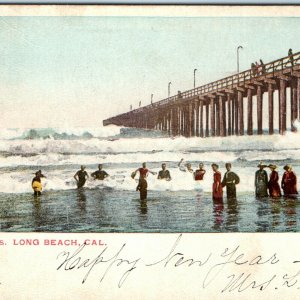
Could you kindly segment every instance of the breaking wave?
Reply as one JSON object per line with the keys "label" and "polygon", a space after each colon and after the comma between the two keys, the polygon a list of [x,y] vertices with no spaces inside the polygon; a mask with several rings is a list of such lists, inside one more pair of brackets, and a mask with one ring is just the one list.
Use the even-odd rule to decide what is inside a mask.
{"label": "breaking wave", "polygon": [[[280,167],[278,172],[282,173],[282,166],[287,163],[291,163],[296,173],[300,174],[300,134],[289,132],[285,135],[243,136],[238,137],[234,136],[222,138],[186,138],[182,137],[170,138],[158,132],[122,128],[114,126],[95,129],[87,128],[67,129],[4,129],[0,131],[0,193],[23,193],[32,192],[30,184],[35,171],[41,168],[48,178],[43,182],[45,191],[54,190],[63,190],[76,188],[73,176],[81,164],[86,164],[88,172],[94,171],[98,163],[103,163],[106,170],[111,176],[103,182],[89,180],[85,188],[107,188],[121,190],[135,190],[136,182],[130,176],[131,172],[145,162],[152,169],[157,172],[162,162],[166,162],[173,178],[171,182],[158,181],[155,176],[149,175],[148,182],[150,190],[168,190],[172,191],[185,190],[199,190],[210,191],[212,180],[211,162],[219,163],[223,174],[225,162],[233,162],[234,170],[241,176],[241,182],[238,189],[245,192],[253,191],[253,180],[257,162],[274,163]],[[207,173],[200,187],[189,175],[179,171],[176,165],[181,158],[192,163],[194,170],[200,161],[205,164]]]}
{"label": "breaking wave", "polygon": [[5,129],[0,129],[0,140],[38,140],[43,139],[66,140],[75,140],[95,138],[103,138],[112,137],[120,134],[120,130],[122,130],[122,128],[112,125],[112,126],[92,128],[51,128],[15,129],[11,128]]}
{"label": "breaking wave", "polygon": [[129,139],[120,137],[118,138],[94,138],[71,140],[41,139],[35,139],[31,140],[25,139],[4,139],[0,140],[0,152],[4,155],[32,155],[46,153],[73,154],[110,154],[133,153],[139,152],[148,153],[171,152],[197,153],[212,152],[248,152],[250,156],[252,151],[269,151],[270,153],[276,151],[293,150],[297,151],[300,147],[300,134],[290,132],[283,136],[278,135],[250,136],[241,136],[239,137],[233,136],[222,138],[218,137],[206,138],[189,138],[179,137],[175,138],[163,137],[152,138],[148,137],[138,138],[133,137]]}
{"label": "breaking wave", "polygon": [[104,127],[88,128],[44,128],[22,129],[0,129],[0,140],[68,140],[88,140],[94,138],[101,139],[105,139],[110,138],[110,140],[113,140],[121,138],[126,138],[149,137],[153,138],[162,137],[166,137],[168,134],[155,130],[138,129],[132,128],[120,127],[113,125]]}

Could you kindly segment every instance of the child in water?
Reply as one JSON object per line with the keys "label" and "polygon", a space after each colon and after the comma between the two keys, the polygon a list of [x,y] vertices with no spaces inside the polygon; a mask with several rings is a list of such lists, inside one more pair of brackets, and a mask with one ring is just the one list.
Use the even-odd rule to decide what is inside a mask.
{"label": "child in water", "polygon": [[41,194],[42,189],[41,178],[45,178],[47,177],[43,175],[41,171],[42,170],[40,170],[35,173],[35,177],[32,180],[32,187],[34,191],[34,196],[40,196]]}

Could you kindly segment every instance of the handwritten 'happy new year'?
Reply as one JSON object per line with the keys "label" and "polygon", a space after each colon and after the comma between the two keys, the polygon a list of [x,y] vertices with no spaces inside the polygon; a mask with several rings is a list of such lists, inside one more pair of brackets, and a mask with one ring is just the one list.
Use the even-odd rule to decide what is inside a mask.
{"label": "handwritten 'happy new year'", "polygon": [[[277,289],[281,287],[300,289],[300,265],[298,271],[289,274],[285,272],[280,273],[280,264],[281,260],[276,252],[267,255],[257,254],[253,254],[253,250],[251,250],[251,256],[241,250],[239,245],[231,248],[225,248],[220,252],[211,252],[202,258],[187,257],[184,253],[177,251],[182,238],[182,234],[180,234],[170,248],[166,250],[166,254],[160,256],[150,262],[146,262],[142,257],[131,259],[124,257],[124,251],[127,246],[125,242],[117,251],[112,252],[107,244],[96,257],[88,257],[88,247],[84,243],[73,252],[69,251],[63,251],[58,254],[57,259],[59,263],[57,270],[71,271],[84,270],[84,276],[81,280],[82,285],[86,282],[92,273],[96,273],[101,284],[107,278],[109,273],[116,272],[120,276],[116,285],[120,288],[129,280],[132,274],[141,268],[166,268],[172,269],[187,268],[192,271],[196,268],[202,268],[202,288],[205,289],[214,284],[214,282],[222,276],[222,286],[218,287],[220,292],[243,292],[251,289],[255,289],[259,291],[264,291],[268,289]],[[266,274],[260,274],[257,278],[257,267],[261,268],[266,268]],[[290,262],[294,267],[299,261],[294,260]]]}

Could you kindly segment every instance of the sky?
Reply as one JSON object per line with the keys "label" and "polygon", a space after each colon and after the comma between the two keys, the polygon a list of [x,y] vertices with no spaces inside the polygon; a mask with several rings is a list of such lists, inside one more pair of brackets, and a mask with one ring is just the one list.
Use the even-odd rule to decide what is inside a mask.
{"label": "sky", "polygon": [[240,45],[244,47],[240,52],[240,71],[249,69],[252,62],[262,59],[265,63],[286,56],[289,48],[293,49],[294,53],[300,51],[298,38],[300,30],[300,18],[223,17],[199,17],[0,17],[0,51],[1,55],[0,94],[1,128],[32,127],[93,127],[102,126],[102,120],[129,110],[130,105],[136,108],[140,100],[143,105],[149,104],[153,93],[153,100],[158,101],[168,96],[168,82],[172,82],[170,95],[177,94],[177,90],[184,91],[193,87],[193,71],[196,67],[196,85],[199,86],[235,73],[237,66],[236,48]]}

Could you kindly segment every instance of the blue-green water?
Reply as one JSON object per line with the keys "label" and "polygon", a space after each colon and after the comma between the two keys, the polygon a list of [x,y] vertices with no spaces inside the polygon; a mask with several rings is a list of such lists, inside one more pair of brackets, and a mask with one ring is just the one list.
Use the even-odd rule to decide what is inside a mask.
{"label": "blue-green water", "polygon": [[271,232],[300,231],[300,206],[296,199],[287,199],[273,200],[269,198],[258,200],[250,193],[241,193],[236,201],[227,201],[225,196],[222,204],[213,204],[210,193],[201,194],[195,191],[178,191],[174,192],[166,191],[162,192],[148,191],[148,200],[145,204],[140,202],[138,193],[133,191],[118,191],[111,189],[89,189],[46,192],[40,197],[36,198],[31,193],[21,194],[0,194],[0,221],[1,231],[25,232],[30,231],[57,232]]}
{"label": "blue-green water", "polygon": [[[300,176],[300,125],[298,133],[286,133],[286,135],[239,136],[204,138],[165,137],[159,132],[147,132],[135,130],[128,130],[120,134],[120,128],[75,129],[61,130],[48,129],[32,130],[0,130],[0,231],[95,232],[256,232],[260,231],[272,232],[300,231],[298,200],[280,198],[275,201],[269,198],[257,200],[254,195],[254,178],[258,163],[277,164],[280,181],[284,171],[283,166],[290,163],[295,173]],[[237,202],[227,202],[225,191],[223,204],[214,205],[211,198],[213,175],[211,164],[216,162],[220,166],[219,171],[224,175],[226,162],[232,162],[232,170],[240,176],[240,182],[237,187]],[[161,163],[166,163],[173,179],[168,182],[157,179],[157,175],[148,174],[148,202],[141,204],[136,189],[138,178],[132,179],[130,174],[142,165],[145,161],[148,169],[157,173],[161,168]],[[110,176],[102,182],[88,178],[83,191],[78,191],[73,176],[83,163],[86,167],[86,171],[90,174],[95,171],[100,163]],[[204,165],[206,172],[203,182],[195,182],[191,173],[181,171],[178,167],[178,162],[184,158],[183,165],[190,163],[195,171],[201,161]],[[41,198],[33,198],[31,182],[36,170],[41,170],[46,177],[42,179],[43,191]],[[270,170],[265,168],[269,175]]]}

